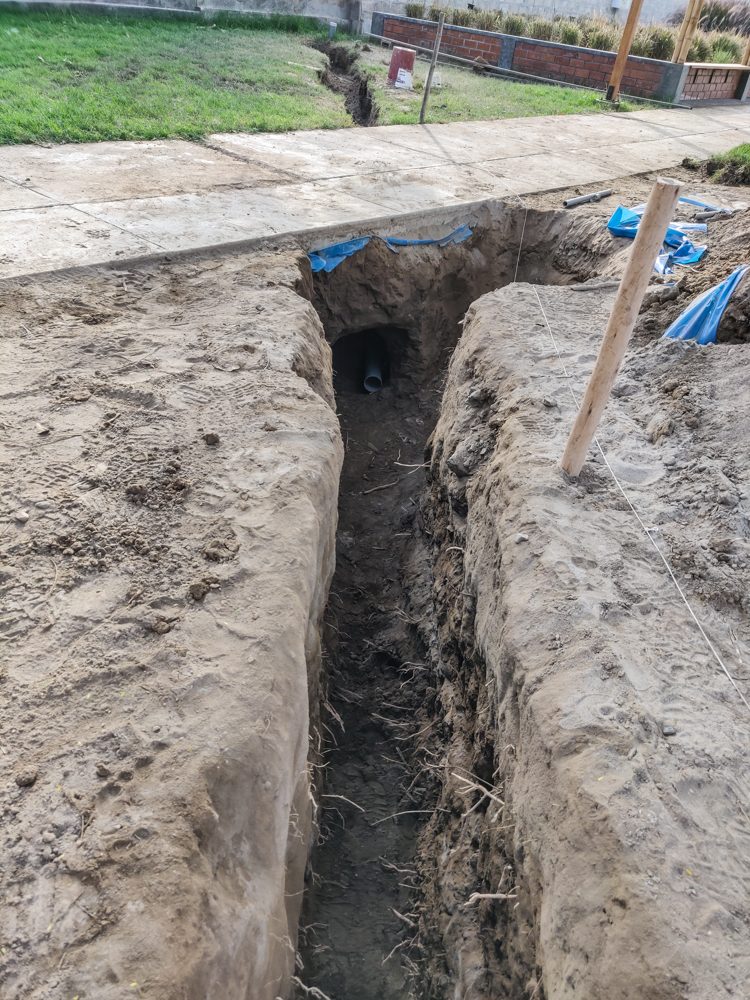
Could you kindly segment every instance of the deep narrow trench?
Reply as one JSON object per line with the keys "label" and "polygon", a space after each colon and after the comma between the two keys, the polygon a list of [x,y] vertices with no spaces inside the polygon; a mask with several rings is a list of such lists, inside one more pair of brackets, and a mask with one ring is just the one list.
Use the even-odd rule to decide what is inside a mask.
{"label": "deep narrow trench", "polygon": [[[413,782],[413,735],[430,680],[406,608],[404,588],[409,586],[409,551],[414,533],[420,529],[420,493],[425,479],[422,466],[425,441],[436,419],[439,402],[439,377],[422,380],[413,361],[414,347],[407,332],[392,327],[346,335],[333,344],[336,398],[346,450],[340,489],[337,566],[331,590],[325,640],[330,698],[323,717],[328,730],[325,751],[321,843],[315,855],[301,949],[307,981],[332,999],[399,1000],[409,995],[408,940],[415,935],[418,918],[411,910],[417,828],[435,802],[428,785]],[[374,354],[381,360],[384,388],[369,394],[364,388],[367,360]]]}
{"label": "deep narrow trench", "polygon": [[[588,230],[580,240],[561,213],[529,213],[502,205],[489,205],[468,242],[448,249],[411,248],[397,256],[377,240],[331,273],[315,277],[313,300],[332,346],[336,403],[345,450],[339,496],[337,552],[324,633],[325,690],[320,715],[312,732],[312,758],[319,809],[319,839],[310,859],[299,941],[299,997],[335,1000],[402,1000],[424,996],[428,978],[440,982],[438,997],[453,996],[431,910],[440,900],[428,889],[441,833],[427,829],[441,792],[446,750],[452,737],[438,707],[444,675],[436,637],[440,608],[434,603],[432,534],[442,515],[429,509],[424,462],[426,445],[439,415],[445,370],[460,336],[463,313],[480,295],[511,282],[518,266],[518,279],[562,283],[592,274],[592,255]],[[468,662],[466,677],[456,677],[456,696],[471,702],[478,675]],[[374,373],[382,388],[366,392],[365,377]],[[525,231],[524,253],[519,262],[518,242]],[[492,740],[481,752],[492,761]],[[455,651],[444,651],[453,664]]]}
{"label": "deep narrow trench", "polygon": [[344,96],[346,110],[358,126],[372,126],[378,124],[378,109],[370,90],[367,77],[358,71],[356,64],[358,53],[342,45],[326,41],[312,43],[314,47],[328,56],[329,66],[320,73],[321,83],[329,89]]}

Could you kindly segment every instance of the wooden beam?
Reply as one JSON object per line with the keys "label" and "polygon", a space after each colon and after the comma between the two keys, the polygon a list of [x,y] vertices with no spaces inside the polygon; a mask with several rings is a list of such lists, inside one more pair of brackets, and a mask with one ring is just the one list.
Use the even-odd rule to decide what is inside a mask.
{"label": "wooden beam", "polygon": [[632,0],[613,70],[610,79],[606,95],[606,100],[615,102],[618,96],[622,77],[624,72],[643,4],[643,0]]}
{"label": "wooden beam", "polygon": [[424,124],[424,120],[431,88],[437,58],[441,42],[445,17],[445,13],[441,13],[439,16],[436,38],[426,81],[422,105],[420,111],[419,124]]}
{"label": "wooden beam", "polygon": [[749,36],[746,46],[742,60],[742,65],[746,66],[750,65],[750,38]]}
{"label": "wooden beam", "polygon": [[679,30],[671,61],[674,63],[678,62],[680,53],[682,48],[682,43],[684,39],[687,25],[691,17],[693,8],[696,0],[689,0],[683,20]]}
{"label": "wooden beam", "polygon": [[627,348],[657,256],[660,251],[683,185],[680,181],[659,177],[654,184],[637,232],[628,262],[618,290],[597,359],[582,402],[569,437],[562,461],[562,469],[571,476],[577,476],[581,470]]}
{"label": "wooden beam", "polygon": [[704,0],[695,0],[692,10],[690,18],[687,23],[686,28],[677,62],[683,64],[686,60],[692,43],[697,30],[698,24],[704,3]]}

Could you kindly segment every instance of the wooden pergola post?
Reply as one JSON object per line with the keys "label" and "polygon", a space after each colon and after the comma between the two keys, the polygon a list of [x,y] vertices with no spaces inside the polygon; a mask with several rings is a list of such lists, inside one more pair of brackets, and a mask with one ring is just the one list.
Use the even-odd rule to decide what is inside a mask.
{"label": "wooden pergola post", "polygon": [[671,61],[676,64],[679,59],[679,55],[682,48],[682,43],[684,39],[687,25],[690,19],[695,0],[689,0],[683,20],[680,26]]}
{"label": "wooden pergola post", "polygon": [[683,63],[685,62],[697,30],[698,24],[704,3],[704,0],[691,0],[687,10],[674,52],[672,61],[676,63]]}
{"label": "wooden pergola post", "polygon": [[606,94],[606,100],[614,102],[618,97],[621,80],[624,72],[643,4],[643,0],[632,0],[618,52]]}

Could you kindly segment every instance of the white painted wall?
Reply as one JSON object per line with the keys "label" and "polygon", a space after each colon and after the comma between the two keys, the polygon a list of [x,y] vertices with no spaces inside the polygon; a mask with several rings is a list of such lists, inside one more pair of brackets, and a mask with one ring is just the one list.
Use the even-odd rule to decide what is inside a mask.
{"label": "white painted wall", "polygon": [[[563,14],[571,17],[600,14],[609,17],[614,17],[623,24],[630,6],[630,0],[620,0],[622,6],[618,9],[611,7],[611,0],[473,0],[477,9],[502,9],[504,13],[519,13],[549,18],[557,14]],[[665,23],[675,10],[684,5],[683,0],[644,0],[640,22],[646,24],[651,22]],[[398,14],[404,14],[405,0],[363,0],[364,30],[370,30],[371,16],[373,11]],[[467,0],[439,0],[443,6],[464,7]],[[431,0],[426,0],[426,7],[430,5]]]}

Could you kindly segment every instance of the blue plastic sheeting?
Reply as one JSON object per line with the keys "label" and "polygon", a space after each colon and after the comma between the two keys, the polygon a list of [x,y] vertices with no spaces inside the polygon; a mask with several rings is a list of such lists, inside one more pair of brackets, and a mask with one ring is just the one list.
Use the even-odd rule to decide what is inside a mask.
{"label": "blue plastic sheeting", "polygon": [[[685,203],[704,209],[706,211],[716,211],[725,213],[731,215],[733,210],[711,205],[693,197],[684,196],[680,196],[679,201]],[[641,216],[647,204],[642,204],[630,210]]]}
{"label": "blue plastic sheeting", "polygon": [[[698,262],[707,249],[706,245],[694,245],[685,233],[695,230],[705,232],[707,228],[705,224],[697,223],[682,223],[672,222],[667,230],[664,243],[671,250],[666,250],[656,259],[655,269],[661,273],[672,273],[672,263],[687,264]],[[613,235],[634,238],[637,232],[642,212],[645,206],[639,206],[635,209],[629,209],[619,205],[608,222],[607,227]]]}
{"label": "blue plastic sheeting", "polygon": [[707,248],[705,245],[694,246],[689,240],[686,240],[675,249],[669,250],[664,252],[657,257],[654,267],[657,272],[663,274],[671,274],[675,271],[672,265],[676,263],[686,265],[697,263]]}
{"label": "blue plastic sheeting", "polygon": [[746,264],[739,267],[721,283],[698,296],[664,333],[663,337],[667,339],[694,340],[701,346],[716,342],[716,332],[728,302],[740,281],[749,268]]}
{"label": "blue plastic sheeting", "polygon": [[451,243],[457,244],[465,240],[472,235],[472,231],[466,223],[444,238],[434,239],[410,240],[370,235],[313,251],[308,254],[313,272],[324,271],[329,272],[339,265],[343,260],[362,249],[373,239],[380,239],[392,250],[397,253],[396,247],[420,245],[438,245],[443,247]]}
{"label": "blue plastic sheeting", "polygon": [[679,201],[687,203],[699,207],[707,211],[716,211],[725,213],[730,215],[733,214],[731,210],[711,205],[694,198],[685,196],[680,196]]}

